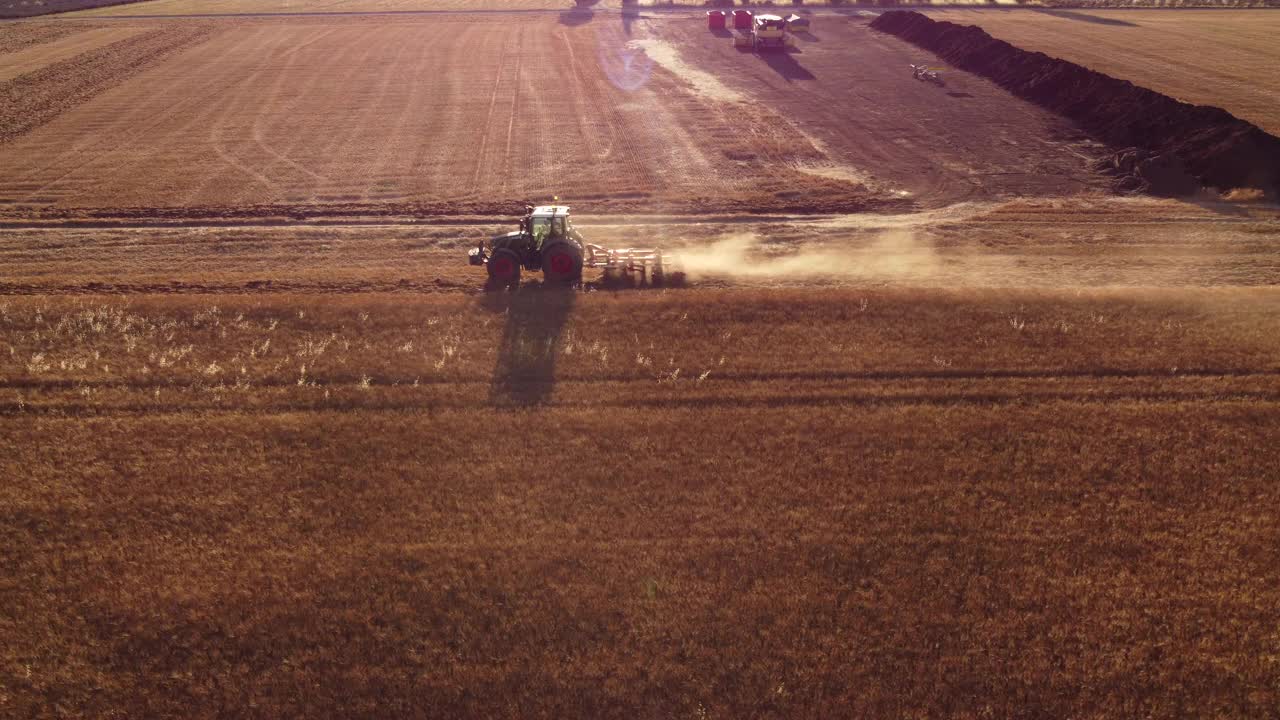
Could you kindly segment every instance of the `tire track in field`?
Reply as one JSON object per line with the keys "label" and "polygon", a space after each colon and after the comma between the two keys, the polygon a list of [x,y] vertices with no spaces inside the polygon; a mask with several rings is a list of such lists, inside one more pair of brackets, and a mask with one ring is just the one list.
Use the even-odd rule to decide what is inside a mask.
{"label": "tire track in field", "polygon": [[[337,28],[330,28],[308,39],[303,39],[300,45],[282,53],[281,57],[286,57],[287,61],[283,68],[279,70],[269,98],[262,106],[287,114],[296,108],[302,97],[314,84],[319,74],[313,73],[303,92],[291,102],[286,103],[280,102],[280,95],[285,83],[298,60],[299,51],[337,31]],[[332,183],[330,179],[315,172],[278,151],[264,138],[262,124],[268,113],[260,112],[256,113],[251,132],[253,143],[265,153],[276,160],[264,166],[264,172],[270,172],[277,163],[281,162],[322,183]]]}
{"label": "tire track in field", "polygon": [[[451,204],[478,198],[474,183],[478,168],[483,179],[485,170],[478,149],[490,122],[496,122],[502,113],[495,108],[501,103],[503,90],[499,88],[492,119],[485,117],[486,105],[490,100],[499,66],[506,63],[505,73],[510,71],[514,27],[472,24],[464,32],[450,35],[442,41],[428,69],[434,79],[430,91],[431,100],[424,110],[424,135],[415,144],[408,183],[412,199],[417,202],[447,197]],[[497,144],[497,137],[490,130],[488,146]]]}
{"label": "tire track in field", "polygon": [[520,35],[520,46],[517,56],[517,63],[514,75],[511,103],[505,141],[503,160],[500,167],[501,184],[500,188],[504,195],[508,192],[510,179],[513,173],[510,167],[512,155],[512,144],[515,126],[519,117],[519,102],[521,95],[524,48],[523,47],[523,35]]}
{"label": "tire track in field", "polygon": [[521,55],[529,59],[532,67],[526,74],[531,96],[538,100],[526,105],[515,144],[520,172],[510,174],[518,180],[517,193],[526,198],[540,198],[549,201],[553,196],[565,193],[567,182],[578,173],[570,154],[578,138],[558,136],[555,131],[563,118],[557,103],[540,101],[543,97],[560,99],[564,87],[558,69],[562,66],[555,55],[550,28],[536,27],[531,30],[526,28],[520,30]]}
{"label": "tire track in field", "polygon": [[471,180],[472,194],[478,196],[482,194],[483,187],[480,182],[485,166],[490,133],[495,109],[509,55],[508,42],[503,42],[501,53],[494,75],[493,87],[484,122],[482,124],[482,133],[479,145],[475,155],[476,159],[476,164]]}
{"label": "tire track in field", "polygon": [[[259,71],[228,84],[220,93],[220,97],[229,102],[234,99],[244,103],[253,101],[253,95],[243,92],[246,85],[263,71]],[[179,204],[185,206],[191,205],[199,195],[211,183],[222,177],[224,173],[216,171],[212,171],[206,175],[205,179],[195,186]],[[286,148],[285,152],[289,151],[299,143],[309,138],[302,132],[295,132],[294,141]],[[348,68],[348,77],[359,69],[357,63]],[[366,45],[365,55],[361,58],[361,62],[367,60],[368,54],[373,51]],[[240,72],[247,70],[246,66],[242,65],[235,68]],[[349,43],[344,45],[344,49],[354,45]],[[367,30],[362,36],[367,35],[371,32]],[[236,93],[240,93],[236,98],[231,97]]]}
{"label": "tire track in field", "polygon": [[[577,400],[552,399],[536,405],[545,411],[607,409],[622,412],[643,412],[681,410],[722,410],[806,408],[842,408],[852,412],[881,407],[978,407],[1001,408],[1056,404],[1080,406],[1113,406],[1123,404],[1191,404],[1211,406],[1268,404],[1280,413],[1280,392],[1256,391],[1131,391],[1102,393],[1053,391],[1036,393],[1023,390],[1013,394],[885,393],[785,393],[743,396],[730,393],[699,397],[637,397]],[[28,396],[0,403],[0,416],[95,417],[180,415],[198,413],[204,418],[211,415],[260,416],[305,413],[399,413],[417,415],[444,410],[527,413],[530,406],[516,402],[488,401],[486,384],[477,384],[475,399],[416,397],[410,385],[402,386],[407,397],[398,401],[379,396],[365,401],[352,395],[367,385],[357,382],[343,385],[323,384],[312,389],[346,391],[342,396],[329,400],[299,398],[291,402],[255,399],[254,404],[235,405],[215,400],[165,403],[157,400],[85,402],[50,402]],[[242,391],[228,385],[220,391],[209,385],[168,385],[155,387],[166,394],[216,392],[230,402],[243,397],[246,391],[263,389],[255,384]]]}
{"label": "tire track in field", "polygon": [[[569,62],[569,70],[573,80],[573,97],[577,110],[575,116],[581,136],[593,140],[593,144],[600,145],[598,133],[590,133],[586,130],[592,127],[592,119],[598,123],[605,117],[594,93],[590,92],[582,77],[572,42],[566,30],[560,29],[557,34],[564,45]],[[612,153],[617,131],[606,121],[609,137],[603,150],[590,150],[597,160],[604,160]]]}
{"label": "tire track in field", "polygon": [[[384,178],[402,179],[398,174],[387,172],[394,158],[401,152],[402,144],[401,139],[411,118],[419,111],[418,104],[425,81],[426,74],[423,69],[435,46],[429,43],[420,43],[419,50],[410,69],[409,89],[402,108],[390,132],[383,140],[382,149],[374,163],[371,175],[372,181],[366,189],[362,196],[365,201],[372,202],[378,185],[388,181]],[[401,198],[405,196],[402,188],[398,191]],[[468,29],[462,33],[467,34]]]}
{"label": "tire track in field", "polygon": [[[268,194],[279,194],[279,184],[263,174],[244,164],[226,147],[222,136],[230,118],[236,116],[239,109],[247,106],[256,99],[248,96],[243,90],[252,87],[255,81],[267,71],[268,67],[259,67],[235,86],[235,90],[240,91],[240,104],[226,103],[221,105],[221,111],[210,125],[208,137],[215,154],[228,166],[238,171],[265,188]],[[273,38],[274,44],[263,50],[268,56],[286,41],[283,33]],[[232,199],[237,201],[241,195],[237,195]]]}
{"label": "tire track in field", "polygon": [[[381,62],[381,71],[376,80],[376,95],[364,103],[356,122],[349,127],[339,142],[341,147],[349,151],[358,140],[369,138],[368,127],[371,119],[382,115],[381,109],[386,102],[388,90],[396,79],[396,73],[401,66],[401,61],[409,43],[403,42],[394,42],[394,54],[393,59]],[[352,184],[343,190],[342,195],[360,192],[356,189],[360,184],[367,188],[370,184],[367,168],[361,176],[353,167],[348,169],[348,176],[345,181]],[[360,66],[365,69],[366,64],[362,62]],[[369,83],[361,83],[365,87],[369,87]],[[360,97],[362,93],[356,93],[354,97]],[[382,47],[373,49],[386,49],[384,44]],[[341,198],[347,200],[353,198]],[[386,138],[381,139],[386,142]]]}
{"label": "tire track in field", "polygon": [[[359,129],[350,129],[346,134],[321,128],[320,132],[328,139],[316,151],[316,156],[326,162],[323,174],[340,177],[338,183],[324,187],[316,199],[320,200],[349,192],[351,186],[342,184],[351,182],[351,177],[341,177],[350,171],[340,165],[334,167],[334,160],[344,158],[344,151],[348,150],[352,138],[357,136]],[[382,26],[371,26],[354,39],[343,44],[344,51],[349,52],[359,46],[362,51],[356,60],[342,63],[343,72],[340,80],[332,81],[332,87],[341,88],[347,96],[356,96],[360,93],[351,91],[353,84],[358,83],[361,88],[365,85],[360,79],[361,72],[368,67],[370,59],[380,48],[377,40],[379,32],[386,29]],[[319,146],[314,133],[297,132],[294,144],[289,147],[289,151],[306,140]],[[360,123],[367,122],[370,105],[366,105]],[[335,62],[330,61],[329,67],[335,66]]]}
{"label": "tire track in field", "polygon": [[[192,102],[205,102],[208,106],[189,121],[165,133],[170,138],[179,138],[190,128],[198,124],[207,124],[207,119],[217,111],[219,101],[226,99],[243,81],[243,75],[247,70],[247,63],[225,63],[227,55],[242,56],[238,49],[252,40],[251,36],[245,35],[237,45],[228,48],[214,60],[205,64],[215,67],[227,66],[226,70],[221,76],[222,82],[218,84],[216,89],[208,92],[207,97],[201,98],[201,92],[195,89],[185,90]],[[187,189],[181,200],[176,203],[181,206],[188,206],[194,203],[200,192],[223,173],[217,170],[210,169],[205,172],[204,179]],[[144,157],[149,159],[158,153],[163,146],[157,143]]]}
{"label": "tire track in field", "polygon": [[[367,39],[378,31],[376,27],[364,30],[350,42],[342,43],[339,55],[329,57],[327,63],[322,70],[314,70],[306,86],[308,91],[319,83],[337,76],[342,77],[335,85],[339,87],[347,87],[354,76],[368,59],[374,50]],[[299,146],[314,142],[314,134],[299,131],[290,134],[291,139],[282,151],[286,154],[293,153]],[[315,197],[323,192],[332,192],[343,181],[330,179],[323,185],[319,186],[311,197]],[[332,157],[333,141],[331,140],[317,156],[327,160]],[[362,48],[363,52],[358,61],[351,60],[357,48]],[[329,69],[335,67],[342,68],[346,73],[330,73]],[[331,177],[330,173],[318,173],[324,176]]]}
{"label": "tire track in field", "polygon": [[[628,124],[616,101],[616,92],[602,69],[597,67],[588,73],[593,80],[582,80],[575,52],[568,37],[566,37],[573,71],[592,109],[591,116],[599,119],[608,129],[609,138],[607,148],[597,159],[619,162],[630,184],[634,186],[653,187],[657,185],[658,180],[653,168],[649,163],[644,162],[636,152],[630,133],[622,129]],[[598,50],[606,45],[593,27],[591,31]]]}
{"label": "tire track in field", "polygon": [[[748,137],[760,134],[756,122],[761,111],[753,106],[734,105],[730,110],[722,98],[706,96],[692,89],[687,80],[661,62],[654,60],[648,79],[631,92],[628,106],[641,105],[643,109],[628,109],[626,116],[632,129],[626,134],[629,144],[641,147],[639,165],[650,172],[650,187],[678,186],[700,194],[736,194],[745,185],[758,179],[761,173],[775,172],[758,168],[742,169],[738,158],[726,157],[728,144],[739,144],[752,158],[760,153],[760,148]],[[606,41],[607,46],[636,50],[635,40],[643,38],[619,37],[615,29],[612,38]],[[709,137],[718,137],[717,142],[707,143]],[[690,56],[684,62],[695,62]]]}
{"label": "tire track in field", "polygon": [[[267,52],[268,60],[273,60],[277,57],[289,58],[284,68],[265,67],[246,82],[243,90],[256,90],[259,79],[269,72],[276,71],[276,82],[272,89],[269,100],[264,103],[255,101],[258,96],[256,92],[251,93],[246,102],[254,119],[249,132],[253,144],[275,159],[263,165],[261,173],[269,179],[271,170],[281,161],[316,179],[327,179],[296,162],[266,143],[262,136],[261,123],[268,115],[262,108],[278,109],[280,90],[285,80],[289,79],[289,71],[296,61],[298,51],[315,42],[320,38],[312,38],[303,42],[300,46],[284,50],[278,53]],[[277,191],[282,191],[288,180],[271,179]],[[286,148],[286,153],[295,146],[302,133],[295,133],[293,141]],[[298,98],[284,107],[287,112],[302,98]],[[312,72],[311,76],[313,82],[320,74]],[[336,31],[336,28],[323,32],[321,36]]]}
{"label": "tire track in field", "polygon": [[[343,43],[339,54],[329,56],[323,70],[313,70],[297,98],[287,106],[291,110],[298,108],[304,99],[308,98],[315,87],[324,79],[332,77],[328,70],[336,65],[344,68],[347,64],[347,58],[352,54],[352,46],[362,43]],[[276,151],[272,145],[268,151],[322,183],[317,188],[333,187],[337,182],[328,175],[314,171],[305,165],[289,157],[298,146],[310,139],[302,132],[289,133],[289,139],[282,151]],[[292,68],[294,60],[302,50],[339,31],[341,28],[331,28],[284,54],[290,58],[289,67]],[[362,39],[369,35],[371,31],[367,31],[358,37]],[[284,72],[280,80],[284,81]],[[314,190],[311,195],[316,195]]]}
{"label": "tire track in field", "polygon": [[[715,372],[705,381],[681,381],[691,393],[698,388],[769,383],[814,384],[837,384],[861,383],[873,385],[915,383],[933,386],[955,382],[982,381],[992,386],[1017,385],[1017,393],[1027,392],[1026,382],[1048,382],[1052,387],[1082,381],[1103,381],[1116,383],[1119,388],[1125,381],[1145,381],[1176,385],[1191,380],[1207,381],[1264,380],[1280,377],[1280,367],[1265,368],[1215,367],[1181,369],[1175,374],[1163,368],[1101,368],[1045,369],[989,368],[932,370],[731,371]],[[48,379],[30,378],[0,379],[0,389],[43,391],[76,390],[82,388],[133,390],[208,388],[208,381],[156,377],[142,381],[134,379]],[[486,374],[446,378],[434,378],[408,374],[368,378],[368,386],[376,388],[411,388],[417,382],[421,388],[458,387],[490,384],[494,378]],[[628,374],[600,374],[588,376],[566,376],[553,378],[554,385],[584,388],[603,385],[664,387],[652,376]],[[340,375],[313,379],[317,387],[344,387],[365,384],[361,374],[353,373],[349,376]],[[1051,389],[1048,393],[1106,399],[1114,395],[1109,389],[1090,387],[1088,391]],[[261,389],[290,389],[297,385],[296,378],[257,380],[252,386]],[[1265,389],[1229,388],[1215,390],[1212,394],[1259,393],[1280,399],[1280,386]],[[516,375],[507,377],[515,385],[546,383],[541,377]],[[993,394],[987,389],[976,391],[968,386],[949,393],[983,396]],[[830,392],[838,395],[852,389],[845,387],[833,387]],[[1122,393],[1153,392],[1145,389],[1122,389]],[[1199,388],[1183,391],[1176,389],[1160,393],[1200,392]]]}

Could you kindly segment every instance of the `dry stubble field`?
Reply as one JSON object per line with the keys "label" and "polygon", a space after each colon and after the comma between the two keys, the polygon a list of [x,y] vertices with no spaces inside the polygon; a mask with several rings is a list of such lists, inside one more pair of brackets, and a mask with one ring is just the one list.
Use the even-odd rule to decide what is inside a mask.
{"label": "dry stubble field", "polygon": [[[1280,707],[1280,522],[1276,516],[1280,437],[1280,213],[1268,206],[1107,198],[1085,162],[1098,148],[1056,120],[975,78],[955,77],[951,97],[899,77],[915,50],[841,19],[782,60],[741,56],[677,18],[640,21],[552,14],[512,24],[489,17],[47,22],[0,26],[0,95],[45,113],[35,127],[1,105],[0,180],[8,204],[0,223],[0,513],[0,716],[812,717],[816,716],[1263,717]],[[521,194],[559,191],[575,203],[589,237],[613,243],[658,242],[681,251],[696,275],[685,289],[561,291],[530,282],[516,293],[485,293],[461,255]],[[887,213],[803,213],[867,208]]]}
{"label": "dry stubble field", "polygon": [[[947,93],[901,80],[901,70],[917,53],[866,28],[865,20],[836,20],[798,54],[762,59],[735,52],[728,39],[710,36],[691,18],[633,19],[604,11],[509,17],[494,14],[119,21],[144,31],[71,60],[56,61],[11,83],[10,139],[0,150],[0,213],[18,217],[76,213],[224,215],[227,205],[261,214],[507,212],[523,199],[556,192],[598,211],[850,211],[1022,194],[1073,194],[1106,186],[1086,168],[1097,149],[1068,124],[975,78]],[[43,53],[60,60],[75,34],[16,50],[24,67],[36,67]],[[166,55],[139,69],[144,43],[164,44]],[[90,33],[119,24],[76,20]],[[85,78],[72,88],[65,79],[72,68]],[[35,34],[43,26],[30,22],[18,31]]]}

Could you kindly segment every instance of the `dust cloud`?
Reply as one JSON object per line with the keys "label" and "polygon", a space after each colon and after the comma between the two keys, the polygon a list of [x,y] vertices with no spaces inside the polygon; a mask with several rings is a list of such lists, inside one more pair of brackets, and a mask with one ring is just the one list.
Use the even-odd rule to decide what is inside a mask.
{"label": "dust cloud", "polygon": [[855,246],[840,247],[804,248],[794,252],[785,251],[795,246],[772,247],[753,233],[733,234],[705,247],[681,250],[677,255],[686,275],[692,279],[718,277],[768,279],[814,279],[829,278],[884,279],[925,278],[935,275],[940,270],[941,262],[932,245],[917,238],[915,233],[908,230],[890,230],[873,235],[868,243]]}

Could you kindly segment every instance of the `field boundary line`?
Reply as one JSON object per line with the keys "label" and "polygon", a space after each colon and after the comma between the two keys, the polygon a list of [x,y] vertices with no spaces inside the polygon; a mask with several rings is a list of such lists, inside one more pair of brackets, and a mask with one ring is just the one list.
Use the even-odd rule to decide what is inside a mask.
{"label": "field boundary line", "polygon": [[[1076,405],[1116,405],[1122,403],[1191,403],[1221,405],[1264,402],[1280,407],[1280,392],[1237,391],[1200,393],[1142,392],[1104,394],[1059,392],[1033,395],[973,395],[917,394],[883,395],[861,394],[803,395],[793,394],[746,397],[726,396],[709,397],[633,398],[600,401],[582,400],[552,400],[533,404],[547,410],[575,410],[605,408],[624,410],[644,410],[663,409],[688,410],[846,406],[850,408],[888,407],[1029,406],[1058,403]],[[133,403],[119,405],[86,403],[44,404],[34,399],[0,403],[0,417],[42,416],[49,417],[106,417],[124,415],[148,416],[192,414],[261,415],[280,415],[302,413],[326,413],[387,412],[412,414],[470,410],[526,412],[530,404],[514,401],[492,400],[483,395],[474,401],[425,399],[393,403],[351,403],[349,398],[290,405],[229,407],[215,403],[195,403],[157,408],[155,404]],[[237,392],[229,387],[224,393],[230,398]]]}
{"label": "field boundary line", "polygon": [[[728,372],[711,374],[703,383],[710,384],[792,382],[807,383],[838,382],[891,383],[922,383],[966,381],[1071,380],[1148,380],[1175,381],[1181,379],[1243,379],[1280,377],[1280,367],[1274,368],[1212,368],[1168,370],[1106,368],[1070,370],[1041,370],[991,369],[920,371],[895,370],[877,371]],[[176,382],[166,379],[137,382],[99,379],[83,380],[57,379],[27,379],[0,380],[0,389],[50,391],[90,388],[134,390],[211,388],[207,382]],[[364,385],[377,388],[408,388],[416,382],[425,387],[488,385],[494,380],[491,376],[451,378],[423,378],[416,376],[372,378],[354,375],[331,380],[317,379],[313,381],[316,388],[337,388]],[[658,381],[652,376],[608,375],[585,377],[558,377],[551,380],[538,376],[504,374],[503,379],[514,385],[615,385],[653,384]],[[261,389],[284,389],[296,386],[296,379],[282,379],[271,382],[256,382],[251,387]],[[1103,397],[1107,392],[1089,393]],[[1280,395],[1280,385],[1274,391]]]}

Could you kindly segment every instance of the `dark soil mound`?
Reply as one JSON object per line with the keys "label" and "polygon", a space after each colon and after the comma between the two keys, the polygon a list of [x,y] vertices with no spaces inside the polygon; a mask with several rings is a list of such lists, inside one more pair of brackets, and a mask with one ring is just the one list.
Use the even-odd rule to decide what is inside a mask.
{"label": "dark soil mound", "polygon": [[19,3],[12,2],[0,4],[0,18],[19,18],[43,15],[131,3],[142,2],[142,0],[43,0],[39,2]]}
{"label": "dark soil mound", "polygon": [[1280,193],[1280,139],[1220,108],[1188,104],[1142,87],[1039,52],[1029,52],[992,37],[979,27],[935,21],[915,11],[891,11],[880,15],[870,26],[931,51],[954,66],[992,80],[1015,95],[1070,118],[1095,137],[1114,146],[1136,149],[1139,163],[1117,162],[1115,168],[1133,164],[1148,175],[1137,178],[1152,192],[1181,193],[1187,185],[1175,175],[1188,172],[1202,185],[1220,189],[1259,188],[1273,197]]}

